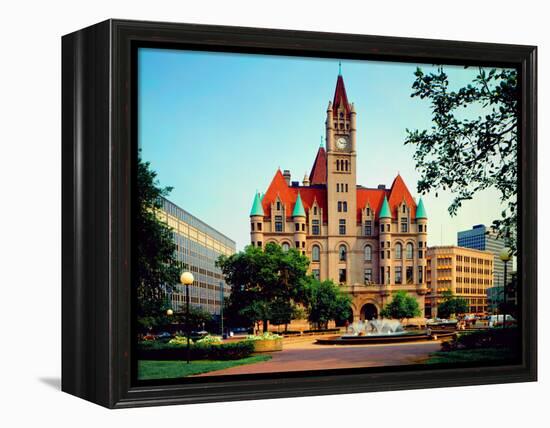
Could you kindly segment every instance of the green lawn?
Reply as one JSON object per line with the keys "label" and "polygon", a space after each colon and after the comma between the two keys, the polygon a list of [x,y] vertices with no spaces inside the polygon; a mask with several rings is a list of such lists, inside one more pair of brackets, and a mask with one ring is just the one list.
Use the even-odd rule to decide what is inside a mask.
{"label": "green lawn", "polygon": [[257,355],[237,360],[228,360],[224,361],[212,360],[200,360],[192,361],[188,364],[184,361],[168,361],[142,360],[138,361],[138,380],[164,379],[184,377],[228,368],[236,366],[261,362],[271,359],[270,355]]}
{"label": "green lawn", "polygon": [[481,349],[471,349],[448,351],[449,352],[439,351],[430,355],[430,357],[426,362],[426,364],[438,364],[482,362],[484,363],[491,362],[501,362],[515,358],[516,354],[513,349],[505,348],[483,348]]}

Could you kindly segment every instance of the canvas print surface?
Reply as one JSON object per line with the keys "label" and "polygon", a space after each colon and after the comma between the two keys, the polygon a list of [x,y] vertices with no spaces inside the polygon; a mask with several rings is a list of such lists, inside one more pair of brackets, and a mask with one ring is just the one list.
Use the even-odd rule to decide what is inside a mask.
{"label": "canvas print surface", "polygon": [[518,104],[517,70],[492,67],[437,65],[140,48],[138,52],[138,100],[137,207],[135,218],[135,333],[138,381],[154,381],[325,370],[406,367],[421,369],[509,364],[519,359],[517,250]]}

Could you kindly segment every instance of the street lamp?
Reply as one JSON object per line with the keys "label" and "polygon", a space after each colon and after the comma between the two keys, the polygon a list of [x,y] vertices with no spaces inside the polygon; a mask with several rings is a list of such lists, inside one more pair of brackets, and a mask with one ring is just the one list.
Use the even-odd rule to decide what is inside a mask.
{"label": "street lamp", "polygon": [[167,309],[166,314],[168,316],[172,316],[173,314],[173,310],[171,309]]}
{"label": "street lamp", "polygon": [[191,272],[183,272],[180,277],[180,283],[186,287],[186,324],[187,346],[187,364],[191,363],[190,362],[190,330],[189,315],[190,311],[189,306],[189,285],[193,284],[194,278]]}
{"label": "street lamp", "polygon": [[503,330],[506,325],[506,318],[505,320],[506,314],[507,292],[507,264],[511,258],[511,252],[510,248],[505,247],[501,251],[499,255],[500,260],[504,261],[504,270],[503,293],[503,311],[502,309],[503,317]]}
{"label": "street lamp", "polygon": [[222,281],[221,280],[219,284],[220,288],[220,302],[221,300],[220,309],[220,327],[221,331],[222,339],[224,338],[224,327],[223,316],[224,296],[224,285]]}

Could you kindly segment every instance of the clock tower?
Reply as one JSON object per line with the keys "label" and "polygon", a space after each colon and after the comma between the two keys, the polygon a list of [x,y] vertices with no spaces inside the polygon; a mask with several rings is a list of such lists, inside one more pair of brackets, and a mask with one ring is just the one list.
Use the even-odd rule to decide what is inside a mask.
{"label": "clock tower", "polygon": [[[342,269],[347,269],[342,263],[351,259],[355,244],[355,237],[357,232],[356,185],[356,114],[354,106],[348,102],[343,76],[340,71],[338,76],[333,101],[329,103],[327,110],[326,125],[327,177],[328,234],[330,238],[329,247],[337,248],[334,256],[340,265],[339,272],[333,272],[330,277],[341,277]],[[338,253],[340,246],[339,242],[347,246],[347,253],[345,257]],[[348,268],[345,273],[346,277],[345,283],[352,283],[352,273]]]}

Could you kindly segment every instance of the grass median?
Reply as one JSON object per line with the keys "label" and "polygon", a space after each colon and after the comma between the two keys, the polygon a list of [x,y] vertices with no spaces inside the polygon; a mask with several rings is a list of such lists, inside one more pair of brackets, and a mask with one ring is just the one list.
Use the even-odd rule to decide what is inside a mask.
{"label": "grass median", "polygon": [[449,351],[439,351],[430,355],[430,357],[426,362],[426,364],[447,364],[470,363],[493,363],[491,362],[499,363],[513,360],[517,357],[517,353],[513,349],[505,348],[482,348],[478,349],[464,349]]}
{"label": "grass median", "polygon": [[149,380],[178,378],[190,376],[230,368],[236,366],[251,364],[267,361],[271,359],[271,355],[256,355],[245,358],[236,360],[194,360],[187,364],[186,361],[170,361],[148,360],[138,360],[138,380]]}

